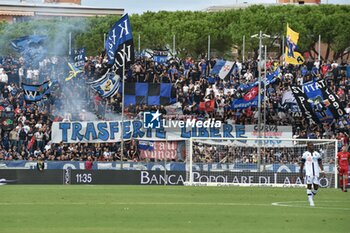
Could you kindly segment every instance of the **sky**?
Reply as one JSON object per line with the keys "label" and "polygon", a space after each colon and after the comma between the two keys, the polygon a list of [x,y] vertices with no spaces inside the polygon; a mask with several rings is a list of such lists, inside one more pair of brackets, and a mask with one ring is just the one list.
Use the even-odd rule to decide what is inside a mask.
{"label": "sky", "polygon": [[[82,5],[97,7],[117,8],[121,8],[125,9],[125,13],[131,14],[136,13],[140,14],[147,11],[151,11],[168,10],[172,11],[177,10],[202,10],[211,6],[228,5],[250,3],[248,4],[265,3],[276,3],[276,0],[82,0]],[[350,4],[350,0],[321,0],[322,3],[339,4]],[[0,0],[0,2],[20,2],[20,0]],[[33,2],[42,3],[44,0],[23,0],[29,2]]]}

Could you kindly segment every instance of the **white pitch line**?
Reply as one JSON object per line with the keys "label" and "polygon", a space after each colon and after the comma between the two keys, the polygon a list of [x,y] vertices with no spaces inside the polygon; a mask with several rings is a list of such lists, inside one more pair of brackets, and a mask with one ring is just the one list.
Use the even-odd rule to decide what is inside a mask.
{"label": "white pitch line", "polygon": [[[289,207],[294,208],[313,208],[322,209],[339,210],[343,210],[350,211],[350,208],[335,207],[327,206],[317,206],[317,202],[315,203],[316,205],[315,207],[311,207],[309,206],[307,201],[292,201],[288,202],[274,202],[270,204],[273,206]],[[343,203],[343,201],[321,201],[318,203]],[[293,205],[299,203],[303,203],[308,204],[304,206],[298,205]]]}
{"label": "white pitch line", "polygon": [[47,203],[37,202],[22,202],[10,203],[6,203],[2,202],[4,203],[0,203],[0,206],[23,205],[92,205],[90,206],[97,205],[196,205],[201,206],[199,205],[206,206],[270,206],[270,204],[263,204],[241,203],[195,203],[191,202],[185,203],[170,202],[164,203],[139,202],[101,202],[97,203],[85,202],[70,202],[72,203],[64,202],[53,202]]}

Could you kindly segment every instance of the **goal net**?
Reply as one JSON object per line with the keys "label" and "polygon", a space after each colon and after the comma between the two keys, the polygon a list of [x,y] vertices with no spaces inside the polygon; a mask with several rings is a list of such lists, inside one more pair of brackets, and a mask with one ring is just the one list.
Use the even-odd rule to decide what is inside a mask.
{"label": "goal net", "polygon": [[314,150],[321,154],[325,173],[325,177],[320,176],[320,187],[337,187],[337,172],[336,165],[337,141],[323,139],[313,140],[309,139],[253,138],[220,139],[212,138],[191,138],[189,145],[189,155],[186,159],[186,178],[185,185],[212,186],[263,186],[292,187],[305,186],[305,179],[300,179],[300,163],[302,155],[307,149],[307,143],[311,141],[314,145]]}

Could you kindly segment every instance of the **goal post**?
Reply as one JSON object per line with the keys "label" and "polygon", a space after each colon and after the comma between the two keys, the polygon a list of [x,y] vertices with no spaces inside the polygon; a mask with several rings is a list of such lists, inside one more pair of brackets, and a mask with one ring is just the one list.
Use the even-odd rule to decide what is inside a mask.
{"label": "goal post", "polygon": [[189,152],[186,158],[186,176],[185,185],[198,186],[261,186],[284,187],[305,187],[305,181],[299,177],[300,171],[300,162],[302,155],[307,149],[307,143],[312,141],[315,150],[321,154],[325,173],[325,177],[320,175],[320,187],[338,188],[337,165],[337,160],[338,144],[336,139],[298,139],[276,138],[198,138],[193,137],[189,139]]}

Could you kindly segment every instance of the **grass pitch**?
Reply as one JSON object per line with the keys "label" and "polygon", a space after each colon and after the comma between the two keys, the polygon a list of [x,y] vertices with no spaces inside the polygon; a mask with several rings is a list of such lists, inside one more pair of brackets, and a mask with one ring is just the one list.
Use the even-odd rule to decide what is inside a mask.
{"label": "grass pitch", "polygon": [[297,188],[218,187],[148,186],[75,186],[52,185],[48,186],[38,185],[34,186],[24,185],[5,185],[0,187],[0,233],[103,233],[118,232],[163,233],[196,232],[200,233],[233,232],[248,233],[252,232],[267,233],[309,233],[350,232],[350,204],[349,193],[343,193],[339,190],[329,189],[321,189],[315,199],[316,208],[309,207],[305,189]]}

